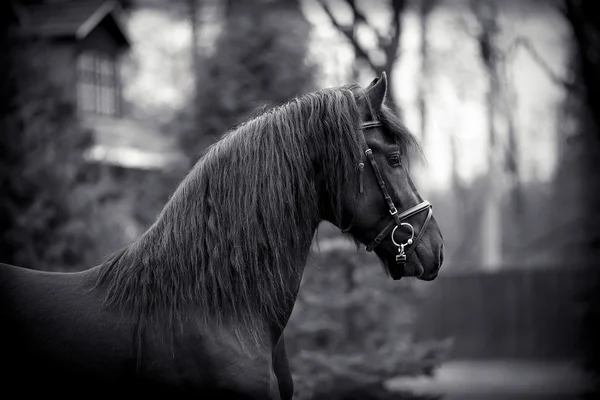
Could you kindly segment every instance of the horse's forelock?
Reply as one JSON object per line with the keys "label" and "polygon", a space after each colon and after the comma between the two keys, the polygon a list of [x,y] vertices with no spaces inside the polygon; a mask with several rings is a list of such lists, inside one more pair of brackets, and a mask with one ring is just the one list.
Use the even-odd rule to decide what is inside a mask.
{"label": "horse's forelock", "polygon": [[384,124],[392,135],[394,140],[401,149],[401,153],[403,158],[403,163],[406,165],[410,165],[411,155],[415,155],[419,157],[424,157],[423,151],[418,141],[415,136],[411,134],[401,120],[391,109],[384,105],[378,113],[378,117]]}

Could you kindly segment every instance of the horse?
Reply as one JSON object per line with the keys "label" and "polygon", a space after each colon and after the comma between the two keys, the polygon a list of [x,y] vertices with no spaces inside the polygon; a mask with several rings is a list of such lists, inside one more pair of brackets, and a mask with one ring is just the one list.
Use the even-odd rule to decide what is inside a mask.
{"label": "horse", "polygon": [[47,272],[4,264],[0,264],[0,359],[3,364],[0,387],[8,393],[56,395],[66,399],[84,396],[162,395],[177,398],[292,399],[293,383],[287,358],[283,333],[294,305],[315,231],[323,220],[338,226],[349,238],[375,252],[389,276],[396,280],[410,276],[427,282],[436,278],[443,260],[443,239],[429,203],[419,196],[407,169],[411,152],[418,149],[418,142],[386,104],[387,79],[384,73],[365,87],[353,84],[307,93],[263,112],[228,131],[218,142],[208,148],[182,181],[151,226],[140,237],[88,270],[73,273]]}

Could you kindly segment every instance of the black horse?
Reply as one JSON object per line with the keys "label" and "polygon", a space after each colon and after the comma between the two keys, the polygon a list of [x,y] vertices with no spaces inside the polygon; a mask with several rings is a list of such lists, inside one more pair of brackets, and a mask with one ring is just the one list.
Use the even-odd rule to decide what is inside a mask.
{"label": "black horse", "polygon": [[185,178],[154,223],[137,241],[107,258],[101,265],[79,273],[49,273],[0,264],[0,363],[0,390],[22,396],[41,394],[67,398],[164,395],[170,398],[210,398],[227,395],[231,398],[268,399],[291,399],[294,391],[282,334],[295,302],[314,232],[322,219],[331,222],[376,253],[394,280],[406,275],[429,281],[436,277],[443,258],[443,240],[428,203],[419,198],[406,168],[409,151],[419,146],[384,102],[387,85],[385,73],[364,89],[356,85],[318,91],[294,99],[240,125],[211,147]]}

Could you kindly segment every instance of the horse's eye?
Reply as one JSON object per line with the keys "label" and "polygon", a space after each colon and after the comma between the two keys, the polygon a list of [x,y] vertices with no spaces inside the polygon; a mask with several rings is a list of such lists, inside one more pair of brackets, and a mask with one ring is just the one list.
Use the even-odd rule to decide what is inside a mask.
{"label": "horse's eye", "polygon": [[392,166],[399,166],[400,164],[400,154],[397,152],[396,152],[388,155],[388,163]]}

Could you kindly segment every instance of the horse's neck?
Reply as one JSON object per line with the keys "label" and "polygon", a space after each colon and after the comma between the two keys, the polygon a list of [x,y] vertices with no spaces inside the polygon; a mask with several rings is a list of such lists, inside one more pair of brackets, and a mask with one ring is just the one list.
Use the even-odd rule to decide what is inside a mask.
{"label": "horse's neck", "polygon": [[[301,271],[303,274],[311,248],[313,238],[319,224],[319,219],[315,217],[315,223],[308,227],[303,228],[308,230],[299,236],[308,238],[299,244],[290,241],[286,248],[296,247],[296,258],[292,261],[294,265],[281,265],[278,267],[288,269],[291,271]],[[278,302],[284,310],[283,314],[287,316],[286,321],[291,314],[300,286],[302,275],[290,273],[286,275],[288,280],[287,284],[293,294],[292,298],[277,298]],[[142,247],[160,241],[156,238],[164,235],[164,228],[173,222],[167,213],[161,218],[168,218],[172,221],[159,221],[146,233],[149,237],[147,241]],[[292,218],[288,218],[280,222],[286,226],[277,226],[279,232],[292,232],[298,231],[299,227]],[[180,241],[194,245],[195,241],[190,238],[186,238]],[[188,247],[187,250],[194,252],[194,250]],[[184,246],[179,251],[185,251]],[[266,229],[275,229],[268,226]],[[223,268],[227,268],[227,265],[222,265]],[[201,268],[204,266],[198,265],[197,267]],[[224,231],[223,235],[228,235]],[[295,232],[295,236],[300,233]],[[173,246],[170,243],[168,247]],[[195,220],[195,218],[190,219]]]}

